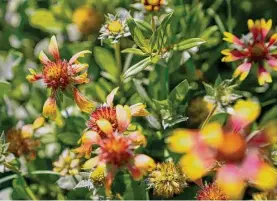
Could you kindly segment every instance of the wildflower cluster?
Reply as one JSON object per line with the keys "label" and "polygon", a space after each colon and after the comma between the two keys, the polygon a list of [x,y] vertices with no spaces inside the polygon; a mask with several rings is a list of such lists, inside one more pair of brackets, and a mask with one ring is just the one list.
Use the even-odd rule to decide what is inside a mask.
{"label": "wildflower cluster", "polygon": [[[116,174],[118,170],[126,168],[135,180],[140,180],[141,178],[155,167],[155,161],[150,157],[143,154],[136,154],[135,150],[141,146],[146,146],[146,137],[139,131],[128,131],[128,127],[130,126],[132,116],[145,116],[149,114],[145,109],[145,105],[140,103],[131,106],[113,105],[113,100],[118,88],[116,88],[107,96],[106,103],[98,107],[91,113],[90,118],[87,123],[88,128],[83,134],[80,140],[81,146],[75,149],[74,152],[78,154],[78,158],[84,156],[88,159],[92,153],[96,153],[94,157],[85,162],[83,168],[93,170],[90,176],[93,181],[100,182],[102,181],[103,175],[105,175],[105,180],[104,182],[107,195],[111,196],[111,186]],[[99,147],[93,152],[93,146]]]}

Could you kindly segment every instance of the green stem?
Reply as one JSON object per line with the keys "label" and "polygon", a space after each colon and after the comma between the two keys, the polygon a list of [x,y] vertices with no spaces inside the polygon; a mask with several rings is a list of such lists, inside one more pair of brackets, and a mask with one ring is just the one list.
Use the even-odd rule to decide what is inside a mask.
{"label": "green stem", "polygon": [[212,109],[205,120],[201,127],[201,129],[203,129],[209,121],[213,115],[216,110],[217,106],[217,102],[213,107]]}
{"label": "green stem", "polygon": [[[37,175],[46,174],[50,174],[60,176],[60,174],[52,171],[43,170],[41,171],[34,171],[30,173],[32,175]],[[0,184],[1,184],[8,181],[18,177],[18,175],[14,174],[15,175],[10,175],[1,179],[0,180]],[[28,175],[29,173],[30,172],[24,172],[26,173],[21,173],[22,176]],[[12,169],[10,168],[6,166],[7,168]]]}
{"label": "green stem", "polygon": [[121,58],[120,45],[120,41],[114,44],[114,46],[115,54],[117,65],[120,70],[121,73],[122,67]]}
{"label": "green stem", "polygon": [[23,176],[23,175],[18,168],[15,167],[8,163],[4,162],[4,166],[9,169],[15,172],[16,174],[17,172],[18,177],[21,177],[24,182],[24,188],[27,194],[31,200],[38,200],[28,185],[24,177]]}
{"label": "green stem", "polygon": [[232,26],[232,16],[231,1],[229,0],[227,0],[228,15],[228,31],[231,32],[232,32],[233,27]]}
{"label": "green stem", "polygon": [[153,14],[151,18],[152,31],[155,32],[156,28],[155,20]]}

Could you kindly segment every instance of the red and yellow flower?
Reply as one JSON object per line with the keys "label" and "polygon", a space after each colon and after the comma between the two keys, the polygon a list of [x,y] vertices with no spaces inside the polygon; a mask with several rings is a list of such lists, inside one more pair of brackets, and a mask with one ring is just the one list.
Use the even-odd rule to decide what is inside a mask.
{"label": "red and yellow flower", "polygon": [[46,101],[43,107],[43,115],[47,118],[55,119],[57,115],[57,108],[56,97],[58,92],[61,91],[70,90],[74,96],[75,101],[81,110],[85,112],[89,112],[96,106],[93,102],[88,100],[82,95],[80,93],[76,87],[76,85],[87,83],[89,82],[86,71],[88,67],[88,64],[79,63],[77,59],[84,56],[84,54],[91,53],[90,51],[86,50],[76,53],[69,61],[61,59],[56,38],[56,37],[52,35],[48,49],[50,54],[54,57],[54,61],[50,60],[42,50],[40,53],[39,58],[43,66],[42,73],[38,74],[32,69],[29,70],[31,74],[27,76],[28,81],[32,83],[41,79],[45,84],[47,88],[51,89],[51,93],[49,98]]}
{"label": "red and yellow flower", "polygon": [[160,9],[164,4],[164,0],[142,0],[142,3],[147,11],[159,11]]}
{"label": "red and yellow flower", "polygon": [[146,109],[146,105],[141,103],[136,104],[129,107],[130,106],[124,105],[125,106],[120,105],[114,106],[113,103],[114,97],[116,93],[118,90],[118,88],[116,88],[107,96],[106,103],[97,108],[91,113],[90,118],[87,123],[88,130],[92,130],[98,133],[101,137],[105,137],[110,134],[114,131],[118,130],[119,132],[123,132],[127,129],[129,124],[130,124],[131,118],[133,116],[146,116],[149,114]]}
{"label": "red and yellow flower", "polygon": [[112,132],[109,136],[105,138],[101,138],[98,133],[94,132],[94,140],[93,144],[97,146],[96,152],[96,156],[88,160],[84,165],[83,169],[90,169],[94,171],[105,168],[106,175],[105,176],[105,181],[104,183],[107,195],[111,195],[111,188],[112,182],[118,170],[123,169],[127,169],[135,180],[139,180],[147,173],[155,168],[155,163],[153,159],[146,155],[142,154],[136,154],[135,151],[141,144],[138,144],[134,137],[135,134],[139,139],[142,134],[138,132],[128,134],[124,134],[116,132]]}
{"label": "red and yellow flower", "polygon": [[239,77],[242,81],[247,77],[250,71],[254,64],[258,64],[258,81],[260,85],[272,82],[271,76],[268,70],[277,70],[277,54],[272,52],[272,48],[275,44],[277,40],[277,33],[273,34],[267,41],[267,36],[272,26],[272,20],[267,21],[264,19],[254,21],[250,19],[248,22],[248,26],[250,33],[250,38],[246,39],[240,39],[231,33],[225,32],[223,40],[234,44],[234,49],[226,49],[221,52],[224,56],[222,60],[224,62],[231,62],[239,60],[243,60],[243,63],[238,66],[233,75],[235,77]]}
{"label": "red and yellow flower", "polygon": [[196,181],[200,179],[211,171],[217,170],[216,179],[216,183],[229,199],[241,199],[248,183],[261,190],[267,191],[275,188],[277,184],[277,171],[266,161],[261,148],[276,142],[277,140],[275,136],[277,131],[277,126],[276,122],[270,123],[260,130],[253,133],[249,133],[249,125],[256,120],[260,112],[260,106],[255,102],[248,100],[239,100],[234,108],[234,113],[229,118],[224,128],[217,122],[208,123],[202,130],[196,130],[178,129],[173,132],[173,135],[166,139],[171,151],[179,153],[186,153],[180,160],[180,164],[184,172],[191,180]]}

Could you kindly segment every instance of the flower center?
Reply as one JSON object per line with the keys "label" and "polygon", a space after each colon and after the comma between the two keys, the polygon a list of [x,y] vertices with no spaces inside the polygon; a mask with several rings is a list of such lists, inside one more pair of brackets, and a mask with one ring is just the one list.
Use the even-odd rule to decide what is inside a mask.
{"label": "flower center", "polygon": [[256,43],[250,48],[251,58],[254,61],[258,61],[264,59],[268,52],[267,48],[263,45],[265,44],[260,43]]}
{"label": "flower center", "polygon": [[87,123],[87,127],[92,130],[98,133],[101,137],[105,137],[106,135],[106,134],[102,132],[100,128],[98,126],[96,122],[101,119],[105,119],[109,121],[112,125],[114,131],[116,130],[117,126],[116,112],[115,108],[110,107],[106,106],[100,106],[102,107],[98,107],[94,112],[93,111],[88,122]]}
{"label": "flower center", "polygon": [[120,31],[121,33],[122,27],[123,29],[121,22],[118,20],[114,21],[113,21],[108,24],[108,27],[109,31],[115,34],[119,33]]}
{"label": "flower center", "polygon": [[64,90],[68,85],[70,82],[70,73],[68,70],[67,66],[67,62],[57,61],[59,62],[52,62],[45,66],[43,70],[43,75],[44,81],[47,85],[47,87],[52,87],[50,88],[56,89],[60,88]]}
{"label": "flower center", "polygon": [[114,137],[104,139],[100,144],[100,148],[101,152],[100,156],[101,160],[103,160],[108,164],[113,165],[117,167],[121,167],[125,165],[129,162],[133,155],[133,151],[132,148],[131,143],[128,139],[123,136],[112,136]]}
{"label": "flower center", "polygon": [[221,144],[224,144],[220,147],[219,148],[218,159],[220,160],[232,162],[239,162],[244,158],[246,150],[246,143],[245,141],[241,135],[237,133],[228,133],[224,135],[224,143]]}

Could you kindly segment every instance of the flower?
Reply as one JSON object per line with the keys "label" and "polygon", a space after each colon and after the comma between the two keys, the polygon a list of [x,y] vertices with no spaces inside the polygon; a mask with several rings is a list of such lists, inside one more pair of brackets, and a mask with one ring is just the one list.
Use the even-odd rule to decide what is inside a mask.
{"label": "flower", "polygon": [[210,184],[205,184],[205,185],[202,189],[197,192],[197,197],[196,195],[197,200],[227,200],[227,197],[225,193],[220,189],[218,185],[215,182]]}
{"label": "flower", "polygon": [[108,14],[106,17],[106,21],[105,23],[100,30],[101,36],[100,34],[99,39],[102,41],[108,39],[112,40],[112,43],[117,43],[120,38],[123,37],[127,37],[131,35],[129,31],[129,29],[126,22],[126,16],[122,15],[116,15]]}
{"label": "flower", "polygon": [[8,130],[7,135],[7,141],[9,144],[8,151],[12,153],[17,156],[25,155],[30,159],[34,159],[36,156],[36,150],[39,146],[39,141],[32,138],[31,136],[25,137],[23,135],[22,129],[13,129],[15,128]]}
{"label": "flower", "polygon": [[[136,181],[137,180],[142,179],[141,178],[155,167],[155,163],[153,159],[146,155],[140,154],[136,155],[135,150],[141,146],[136,139],[141,137],[134,137],[134,135],[142,135],[141,133],[135,132],[127,134],[123,134],[117,131],[109,133],[109,135],[102,139],[99,134],[93,131],[89,132],[93,132],[93,136],[94,142],[90,144],[90,148],[92,144],[99,147],[95,151],[96,156],[86,161],[83,167],[85,169],[91,169],[95,168],[90,175],[94,175],[94,171],[98,171],[100,167],[100,169],[104,167],[106,168],[105,181],[104,183],[107,195],[111,195],[111,188],[112,182],[118,170],[127,168],[127,169]],[[80,147],[74,150],[82,154]],[[108,121],[106,127],[112,126]]]}
{"label": "flower", "polygon": [[234,107],[234,112],[229,118],[224,128],[217,122],[208,123],[203,129],[199,130],[178,129],[173,132],[173,135],[166,139],[171,151],[178,153],[187,153],[180,160],[180,164],[185,175],[194,181],[198,180],[211,171],[216,171],[216,182],[229,199],[241,199],[248,183],[261,190],[267,191],[275,188],[277,184],[277,172],[265,159],[264,153],[261,149],[277,141],[275,136],[277,128],[276,121],[269,123],[264,127],[257,131],[250,133],[248,127],[259,116],[260,110],[260,106],[255,102],[248,100],[239,100]]}
{"label": "flower", "polygon": [[53,171],[60,173],[62,176],[71,175],[75,175],[79,173],[81,166],[80,161],[81,160],[77,158],[75,154],[68,149],[67,149],[63,151],[59,157],[59,159],[53,163],[54,169],[53,167]]}
{"label": "flower", "polygon": [[260,85],[272,82],[272,79],[270,74],[266,68],[266,65],[270,67],[269,69],[277,70],[277,55],[271,51],[276,42],[277,38],[277,33],[273,34],[267,41],[266,37],[272,26],[272,20],[267,21],[264,19],[254,21],[250,19],[248,22],[248,28],[250,32],[249,35],[251,36],[247,39],[239,39],[234,35],[230,33],[226,32],[224,34],[225,38],[223,40],[234,44],[233,49],[226,49],[221,52],[224,56],[222,60],[224,62],[230,62],[239,60],[243,60],[243,63],[238,66],[233,75],[235,77],[240,77],[240,80],[244,80],[248,75],[250,71],[254,64],[258,64],[258,81]]}
{"label": "flower", "polygon": [[89,68],[87,64],[78,63],[77,59],[85,54],[89,53],[91,52],[87,50],[76,53],[69,61],[61,59],[56,38],[55,36],[52,36],[49,45],[48,49],[50,53],[53,57],[54,61],[49,60],[49,59],[43,51],[40,52],[39,57],[40,60],[43,65],[43,69],[41,74],[37,74],[33,69],[29,68],[31,74],[27,76],[28,81],[32,83],[39,80],[43,80],[47,88],[51,89],[51,93],[49,97],[44,104],[43,109],[43,115],[47,118],[55,119],[57,115],[57,106],[56,99],[57,94],[61,91],[70,90],[74,95],[75,101],[82,111],[86,112],[90,112],[95,106],[93,102],[88,100],[82,95],[79,92],[75,86],[81,84],[90,82],[88,81],[86,69]]}
{"label": "flower", "polygon": [[120,132],[127,130],[126,123],[128,126],[131,120],[131,116],[146,116],[149,114],[146,109],[146,105],[140,103],[130,106],[130,107],[125,105],[125,106],[120,105],[114,106],[113,103],[114,97],[116,93],[118,90],[118,88],[114,88],[111,93],[107,96],[106,103],[98,107],[90,114],[90,118],[87,123],[88,130],[92,130],[98,133],[101,137],[105,137],[108,134],[113,132],[114,131],[119,130]]}
{"label": "flower", "polygon": [[144,8],[148,11],[159,11],[164,4],[165,1],[163,0],[141,0],[141,2],[144,6]]}
{"label": "flower", "polygon": [[172,161],[168,162],[160,163],[157,164],[155,169],[150,173],[147,180],[148,182],[149,187],[152,187],[155,195],[165,198],[168,198],[172,197],[181,193],[187,185],[186,180],[186,178],[183,173],[179,165],[175,165]]}
{"label": "flower", "polygon": [[74,11],[72,18],[72,21],[77,25],[79,30],[83,33],[85,34],[89,34],[92,31],[97,31],[99,30],[101,25],[102,19],[101,15],[95,10],[94,9],[87,6],[83,6],[78,8]]}
{"label": "flower", "polygon": [[100,140],[99,144],[99,149],[96,151],[97,155],[93,158],[89,159],[84,165],[84,169],[91,169],[97,166],[95,170],[90,174],[94,175],[96,170],[97,172],[100,166],[105,166],[107,171],[104,184],[105,184],[106,194],[110,196],[111,185],[116,173],[120,169],[127,168],[128,170],[135,180],[140,180],[141,178],[155,167],[155,163],[153,159],[148,156],[140,154],[136,156],[135,152],[136,146],[134,146],[131,139],[127,135],[123,135],[119,133],[114,132],[112,135],[107,138]]}

